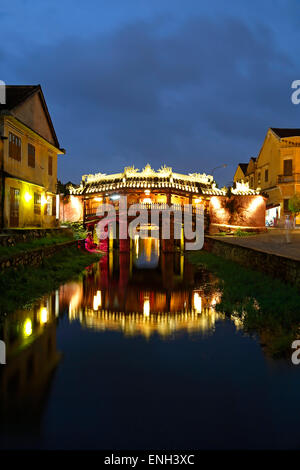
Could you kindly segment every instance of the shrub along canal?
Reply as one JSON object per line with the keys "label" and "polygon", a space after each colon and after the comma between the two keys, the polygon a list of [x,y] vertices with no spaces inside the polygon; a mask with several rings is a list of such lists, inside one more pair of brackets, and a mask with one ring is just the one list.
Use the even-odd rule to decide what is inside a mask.
{"label": "shrub along canal", "polygon": [[[0,448],[98,449],[154,449],[299,448],[300,443],[298,390],[300,386],[300,367],[291,363],[291,343],[298,335],[300,297],[295,289],[207,253],[161,255],[155,240],[148,239],[136,244],[133,253],[111,253],[98,260],[87,258],[75,261],[72,269],[63,264],[62,253],[55,261],[48,260],[39,268],[33,268],[29,279],[26,272],[5,274],[1,282],[1,315],[0,338],[6,342],[7,364],[0,366]],[[72,270],[77,271],[90,264],[80,275],[70,281]],[[53,291],[47,294],[45,288],[53,278]],[[28,305],[29,299],[37,298],[38,288],[43,296]]]}

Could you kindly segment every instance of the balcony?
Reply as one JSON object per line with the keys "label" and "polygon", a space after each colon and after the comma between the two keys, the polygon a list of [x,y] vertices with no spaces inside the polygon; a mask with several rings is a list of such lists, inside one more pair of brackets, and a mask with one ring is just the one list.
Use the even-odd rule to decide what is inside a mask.
{"label": "balcony", "polygon": [[296,183],[300,183],[300,173],[295,173],[291,175],[278,175],[278,181],[277,179],[278,184]]}

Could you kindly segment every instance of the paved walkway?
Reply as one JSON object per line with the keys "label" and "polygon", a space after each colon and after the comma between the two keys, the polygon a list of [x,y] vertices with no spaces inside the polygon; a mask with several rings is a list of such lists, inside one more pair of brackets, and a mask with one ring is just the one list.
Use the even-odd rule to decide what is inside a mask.
{"label": "paved walkway", "polygon": [[287,243],[287,235],[285,230],[281,229],[269,229],[267,233],[252,235],[246,237],[228,236],[216,236],[212,238],[229,243],[247,247],[274,254],[283,256],[300,261],[300,230],[290,230],[289,233],[288,239],[290,243]]}

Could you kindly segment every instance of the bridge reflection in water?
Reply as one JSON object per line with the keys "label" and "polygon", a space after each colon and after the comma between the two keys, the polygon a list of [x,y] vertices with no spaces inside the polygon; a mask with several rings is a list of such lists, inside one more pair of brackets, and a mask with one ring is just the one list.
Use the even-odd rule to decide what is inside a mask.
{"label": "bridge reflection in water", "polygon": [[214,307],[218,301],[220,295],[214,286],[214,279],[210,274],[204,271],[196,275],[192,267],[186,260],[183,253],[159,255],[159,241],[150,238],[137,241],[135,250],[130,253],[123,253],[115,252],[102,258],[99,263],[90,268],[82,282],[69,284],[60,291],[61,303],[67,303],[69,298],[69,317],[70,321],[79,319],[83,326],[101,330],[120,330],[126,335],[142,334],[147,337],[154,333],[167,337],[175,332],[184,330],[190,333],[197,331],[207,332],[213,329],[215,321],[220,316],[215,311]]}
{"label": "bridge reflection in water", "polygon": [[[221,296],[216,287],[216,279],[205,270],[196,273],[182,253],[168,254],[160,254],[158,241],[152,239],[136,240],[136,248],[129,253],[110,252],[97,263],[87,268],[82,274],[80,280],[69,282],[61,286],[54,292],[43,297],[30,308],[20,309],[14,313],[5,317],[0,326],[0,337],[6,342],[7,364],[0,371],[0,447],[10,446],[2,438],[10,428],[19,432],[21,436],[27,435],[30,427],[34,433],[40,434],[42,420],[56,368],[60,366],[61,354],[57,347],[56,333],[63,319],[62,329],[69,327],[68,323],[79,322],[83,329],[91,329],[100,333],[105,331],[120,332],[126,336],[131,337],[139,335],[147,340],[157,335],[162,339],[175,339],[179,334],[198,335],[206,335],[214,332],[215,322],[223,316],[215,312],[215,306]],[[17,446],[14,435],[12,447]],[[20,426],[24,426],[24,434],[20,430]]]}

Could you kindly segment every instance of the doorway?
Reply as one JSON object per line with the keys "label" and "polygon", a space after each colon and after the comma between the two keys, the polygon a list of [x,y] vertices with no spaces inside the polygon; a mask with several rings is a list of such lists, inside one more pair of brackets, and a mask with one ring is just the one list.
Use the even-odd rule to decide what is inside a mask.
{"label": "doorway", "polygon": [[18,227],[19,225],[19,208],[20,194],[20,190],[15,188],[10,188],[10,227]]}

